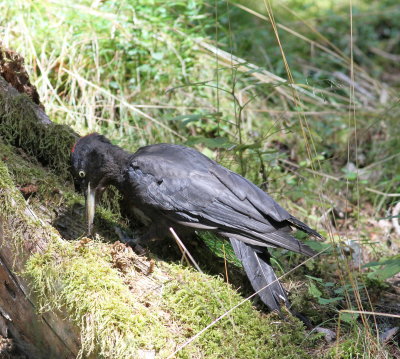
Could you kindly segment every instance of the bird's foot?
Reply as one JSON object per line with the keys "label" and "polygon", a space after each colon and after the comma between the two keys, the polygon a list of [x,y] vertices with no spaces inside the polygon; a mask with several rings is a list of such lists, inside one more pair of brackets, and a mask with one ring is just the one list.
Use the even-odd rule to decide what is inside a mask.
{"label": "bird's foot", "polygon": [[146,249],[142,246],[145,241],[145,238],[144,240],[142,235],[142,237],[134,238],[129,237],[124,231],[122,231],[120,227],[115,227],[114,229],[116,233],[120,239],[121,242],[131,247],[135,253],[139,254],[140,255],[146,255]]}

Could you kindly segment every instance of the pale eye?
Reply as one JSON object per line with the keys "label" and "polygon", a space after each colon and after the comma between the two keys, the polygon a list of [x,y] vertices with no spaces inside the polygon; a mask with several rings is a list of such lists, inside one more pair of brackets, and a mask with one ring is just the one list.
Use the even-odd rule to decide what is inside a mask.
{"label": "pale eye", "polygon": [[86,174],[85,175],[85,171],[81,170],[78,172],[79,177],[84,178]]}

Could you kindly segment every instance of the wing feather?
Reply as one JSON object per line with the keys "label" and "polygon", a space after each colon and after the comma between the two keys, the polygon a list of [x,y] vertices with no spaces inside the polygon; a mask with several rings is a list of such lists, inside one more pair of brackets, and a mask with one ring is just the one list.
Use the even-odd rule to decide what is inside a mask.
{"label": "wing feather", "polygon": [[133,157],[128,172],[128,176],[134,187],[139,187],[140,200],[145,204],[151,205],[168,217],[182,224],[200,229],[211,228],[225,236],[236,235],[240,240],[263,247],[271,246],[283,248],[304,254],[313,255],[313,251],[290,235],[292,225],[312,235],[318,234],[292,216],[275,202],[270,196],[245,178],[219,165],[193,149],[181,146],[161,144],[141,148]]}

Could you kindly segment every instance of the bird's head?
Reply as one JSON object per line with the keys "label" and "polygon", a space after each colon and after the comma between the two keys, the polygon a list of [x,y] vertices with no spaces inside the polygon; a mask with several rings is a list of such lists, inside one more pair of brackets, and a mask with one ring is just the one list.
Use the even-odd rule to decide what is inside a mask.
{"label": "bird's head", "polygon": [[111,182],[114,174],[117,170],[115,167],[115,161],[113,161],[113,149],[117,146],[113,146],[104,136],[94,133],[83,137],[78,140],[73,147],[71,153],[71,171],[74,178],[76,188],[84,193],[86,201],[86,216],[88,227],[88,234],[90,235],[92,231],[96,202],[100,197],[104,190]]}

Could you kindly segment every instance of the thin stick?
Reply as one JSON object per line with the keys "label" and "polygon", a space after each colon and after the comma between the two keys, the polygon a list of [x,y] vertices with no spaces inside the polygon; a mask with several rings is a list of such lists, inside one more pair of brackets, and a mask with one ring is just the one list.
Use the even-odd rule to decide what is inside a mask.
{"label": "thin stick", "polygon": [[284,159],[279,159],[277,160],[285,164],[301,169],[305,170],[307,172],[336,181],[341,181],[341,178],[336,177],[332,175],[331,175],[321,172],[307,168],[304,168],[297,164],[291,161]]}
{"label": "thin stick", "polygon": [[398,318],[400,318],[400,315],[394,314],[384,313],[378,312],[364,311],[346,310],[340,310],[340,313],[344,313],[361,314],[372,315],[389,317]]}
{"label": "thin stick", "polygon": [[183,243],[177,235],[173,228],[171,226],[169,229],[172,234],[174,238],[178,244],[184,251],[190,259],[195,268],[201,273],[203,273],[202,271],[192,256]]}
{"label": "thin stick", "polygon": [[224,258],[224,262],[225,272],[226,278],[226,282],[229,283],[229,277],[228,273],[227,262],[225,248],[225,244],[222,244],[223,248]]}
{"label": "thin stick", "polygon": [[[278,278],[243,300],[213,321],[195,335],[188,340],[176,349],[175,352],[168,356],[167,359],[171,359],[180,351],[200,336],[211,327],[221,320],[237,308],[274,283],[285,277],[312,259],[313,259],[329,249],[330,246],[311,257],[306,260],[290,270]],[[171,227],[170,229],[172,233],[174,233]]]}
{"label": "thin stick", "polygon": [[365,190],[373,193],[381,195],[385,197],[400,197],[400,194],[398,193],[387,193],[368,187],[366,187]]}
{"label": "thin stick", "polygon": [[181,263],[183,263],[184,259],[189,267],[191,264],[184,250],[181,245],[177,242],[177,245],[182,254]]}

